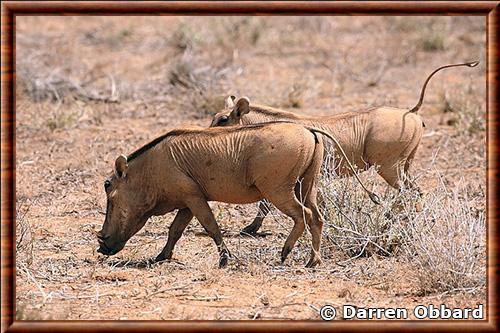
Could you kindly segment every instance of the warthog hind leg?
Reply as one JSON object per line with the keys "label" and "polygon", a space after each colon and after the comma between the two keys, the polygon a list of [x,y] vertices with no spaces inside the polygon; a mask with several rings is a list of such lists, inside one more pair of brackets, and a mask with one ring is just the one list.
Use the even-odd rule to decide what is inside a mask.
{"label": "warthog hind leg", "polygon": [[321,264],[322,260],[321,261],[320,249],[323,223],[323,219],[318,208],[317,199],[318,194],[317,187],[317,174],[316,170],[321,167],[321,160],[316,160],[308,169],[305,174],[302,182],[302,186],[297,186],[295,191],[297,197],[304,201],[304,205],[310,209],[312,213],[312,218],[306,219],[306,222],[312,237],[312,246],[310,259],[306,265],[307,268],[311,268]]}
{"label": "warthog hind leg", "polygon": [[265,197],[274,204],[276,208],[286,215],[292,218],[294,222],[294,225],[289,235],[286,240],[281,253],[281,262],[284,262],[291,251],[297,240],[303,233],[305,229],[304,217],[308,219],[312,218],[312,213],[310,209],[302,205],[296,198],[292,189],[287,190],[272,192]]}
{"label": "warthog hind leg", "polygon": [[265,218],[270,211],[270,205],[271,205],[267,200],[263,200],[259,202],[259,211],[253,222],[242,229],[240,233],[242,235],[256,235],[262,224],[263,219]]}
{"label": "warthog hind leg", "polygon": [[289,205],[277,207],[281,211],[285,214],[291,217],[294,221],[294,225],[289,235],[286,240],[281,253],[281,262],[284,262],[294,246],[299,237],[302,236],[305,229],[305,224],[304,220],[309,221],[312,217],[312,213],[310,209],[301,205],[297,200]]}
{"label": "warthog hind leg", "polygon": [[[412,149],[410,149],[407,158],[404,153],[395,160],[388,161],[379,167],[378,172],[381,177],[392,187],[400,191],[404,188],[417,192],[418,196],[421,198],[423,194],[417,183],[410,178],[409,173],[409,169],[416,153],[419,141],[416,141]],[[417,212],[422,211],[422,203],[417,199],[415,206]],[[396,207],[399,209],[402,207]]]}
{"label": "warthog hind leg", "polygon": [[322,232],[323,224],[323,219],[316,203],[316,189],[313,189],[309,195],[306,200],[306,205],[311,208],[313,216],[312,220],[308,220],[308,226],[310,230],[312,237],[312,246],[311,255],[310,259],[306,265],[306,267],[311,268],[321,264],[322,260],[321,261],[320,249]]}

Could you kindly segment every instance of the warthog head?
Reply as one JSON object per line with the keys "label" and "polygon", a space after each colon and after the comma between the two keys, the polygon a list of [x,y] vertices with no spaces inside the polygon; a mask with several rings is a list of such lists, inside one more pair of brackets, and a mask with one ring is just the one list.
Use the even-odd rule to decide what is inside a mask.
{"label": "warthog head", "polygon": [[229,126],[236,125],[240,124],[241,118],[242,115],[250,111],[248,98],[244,97],[240,98],[235,104],[234,102],[236,98],[235,96],[229,96],[225,101],[225,109],[215,115],[210,126],[210,127],[223,126]]}
{"label": "warthog head", "polygon": [[104,183],[107,201],[106,217],[102,228],[97,234],[99,246],[97,251],[106,255],[111,255],[115,254],[121,250],[129,239],[143,227],[148,218],[152,215],[151,212],[155,204],[148,188],[144,183],[144,179],[139,173],[139,168],[135,168],[135,172],[129,169],[126,156],[121,155],[116,160],[114,174],[108,179]]}

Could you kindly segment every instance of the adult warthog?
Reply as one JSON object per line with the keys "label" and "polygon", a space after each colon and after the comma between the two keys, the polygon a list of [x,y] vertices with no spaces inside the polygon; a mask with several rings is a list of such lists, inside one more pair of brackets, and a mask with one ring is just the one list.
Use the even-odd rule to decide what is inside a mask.
{"label": "adult warthog", "polygon": [[140,230],[151,216],[162,215],[174,210],[178,210],[170,229],[166,245],[155,261],[161,261],[172,257],[173,248],[191,219],[195,216],[215,242],[220,255],[219,267],[225,266],[230,254],[223,240],[220,229],[207,202],[216,201],[239,204],[256,202],[264,198],[271,202],[282,212],[293,219],[294,225],[282,249],[280,260],[284,261],[307,224],[312,235],[312,251],[307,267],[313,267],[321,262],[320,253],[321,232],[323,223],[316,202],[317,180],[323,158],[323,146],[316,130],[292,123],[271,123],[227,128],[191,129],[174,130],[150,142],[127,157],[121,155],[116,159],[114,174],[104,182],[107,199],[106,215],[102,230],[98,232],[99,252],[110,256],[120,251],[131,237]]}
{"label": "adult warthog", "polygon": [[[400,189],[403,185],[420,193],[420,189],[408,176],[408,170],[415,155],[423,133],[424,124],[421,118],[417,113],[422,104],[428,82],[434,74],[445,68],[462,66],[475,67],[479,62],[469,62],[442,66],[433,71],[424,82],[418,102],[411,110],[384,106],[371,108],[363,111],[342,113],[330,116],[321,116],[317,117],[303,116],[266,106],[249,105],[247,98],[241,98],[235,103],[236,98],[232,96],[228,97],[225,110],[216,114],[213,118],[211,126],[215,127],[259,123],[270,121],[284,120],[311,126],[325,130],[330,133],[336,138],[347,154],[349,161],[361,171],[367,170],[372,166],[378,166],[377,172],[388,184],[396,189]],[[252,223],[241,231],[245,234],[256,234],[269,210],[268,206],[264,201],[259,204],[259,212]],[[335,161],[336,171],[339,176],[349,176],[353,174],[351,168],[346,167],[346,159]]]}

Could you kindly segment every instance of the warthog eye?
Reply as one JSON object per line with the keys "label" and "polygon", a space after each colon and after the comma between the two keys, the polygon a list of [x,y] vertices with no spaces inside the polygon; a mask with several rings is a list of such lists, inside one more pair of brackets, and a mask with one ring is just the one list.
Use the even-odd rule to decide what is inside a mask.
{"label": "warthog eye", "polygon": [[108,190],[111,185],[111,182],[108,180],[107,179],[104,183],[104,186],[105,190]]}

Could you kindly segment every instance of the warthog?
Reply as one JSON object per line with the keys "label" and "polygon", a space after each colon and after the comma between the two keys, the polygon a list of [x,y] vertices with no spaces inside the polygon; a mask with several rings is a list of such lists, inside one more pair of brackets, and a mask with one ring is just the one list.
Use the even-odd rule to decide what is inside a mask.
{"label": "warthog", "polygon": [[[388,184],[396,189],[400,189],[404,185],[421,193],[418,185],[408,179],[408,171],[422,137],[424,124],[421,118],[417,113],[422,104],[427,84],[433,75],[444,68],[463,66],[475,67],[479,62],[464,63],[447,65],[438,68],[431,73],[425,81],[417,104],[411,110],[384,106],[371,108],[363,111],[342,113],[330,116],[321,116],[317,117],[303,116],[266,106],[250,105],[241,99],[234,103],[235,96],[228,97],[225,110],[216,114],[212,119],[211,127],[228,126],[239,124],[245,124],[262,123],[268,121],[284,120],[302,124],[325,130],[333,135],[344,149],[351,163],[355,165],[360,171],[364,171],[373,166],[378,166],[377,172]],[[270,210],[264,200],[259,206],[259,212],[253,222],[242,230],[242,234],[255,234],[262,225],[262,221]],[[345,160],[335,161],[337,175],[342,176],[352,176],[352,171],[345,164]]]}
{"label": "warthog", "polygon": [[323,158],[322,138],[315,134],[316,130],[292,123],[270,123],[227,128],[191,129],[174,130],[150,142],[127,157],[121,155],[116,159],[114,174],[104,182],[107,199],[106,217],[102,229],[97,234],[99,245],[98,252],[108,255],[113,255],[120,251],[129,239],[143,227],[149,217],[179,209],[171,225],[166,246],[155,259],[160,261],[171,258],[173,249],[185,228],[195,215],[217,246],[220,255],[219,266],[225,266],[230,255],[209,205],[208,200],[239,204],[256,202],[264,198],[270,201],[281,211],[293,219],[294,225],[282,249],[280,260],[284,261],[303,231],[307,222],[312,235],[312,246],[311,257],[306,266],[312,267],[320,263],[320,248],[322,221],[316,202],[317,180]]}

